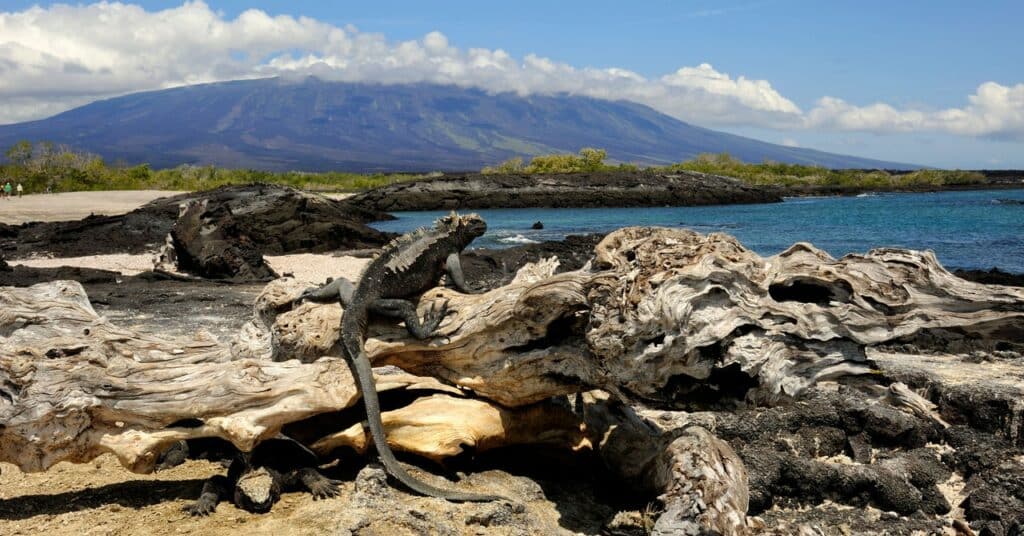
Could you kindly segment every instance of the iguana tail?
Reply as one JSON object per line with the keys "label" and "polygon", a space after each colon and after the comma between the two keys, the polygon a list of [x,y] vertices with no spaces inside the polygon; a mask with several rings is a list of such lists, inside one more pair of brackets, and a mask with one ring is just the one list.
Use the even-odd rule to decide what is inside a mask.
{"label": "iguana tail", "polygon": [[[386,436],[381,418],[380,406],[369,360],[361,347],[356,355],[350,355],[348,360],[355,373],[356,380],[364,401],[370,431],[380,459],[388,472],[408,488],[423,495],[459,502],[482,502],[508,499],[499,495],[480,494],[440,488],[421,481],[406,472],[395,457],[387,442]],[[346,353],[351,353],[347,345],[343,345]]]}

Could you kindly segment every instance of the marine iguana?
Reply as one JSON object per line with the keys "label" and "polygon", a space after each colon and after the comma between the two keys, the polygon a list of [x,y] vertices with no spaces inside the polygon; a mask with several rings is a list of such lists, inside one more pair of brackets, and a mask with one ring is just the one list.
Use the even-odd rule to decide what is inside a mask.
{"label": "marine iguana", "polygon": [[[250,453],[235,451],[226,475],[215,475],[205,482],[200,496],[196,501],[183,507],[184,511],[194,516],[203,516],[212,513],[221,500],[229,499],[238,507],[253,513],[267,513],[278,500],[282,492],[302,489],[306,489],[317,499],[337,496],[339,482],[325,477],[316,468],[319,463],[318,457],[305,446],[286,436],[281,435],[259,443]],[[163,468],[177,463],[181,447],[176,445],[170,449],[174,454],[162,462]],[[191,457],[186,446],[186,456]]]}
{"label": "marine iguana", "polygon": [[388,445],[380,414],[380,408],[370,362],[363,348],[370,313],[402,318],[410,334],[419,339],[429,337],[437,328],[447,311],[447,302],[439,308],[431,307],[421,322],[417,316],[415,305],[407,299],[417,296],[435,286],[445,271],[449,282],[464,293],[475,293],[466,285],[458,254],[473,240],[486,232],[486,222],[476,214],[460,216],[454,213],[436,220],[434,228],[423,228],[398,238],[386,245],[364,270],[356,286],[341,277],[319,288],[309,289],[297,298],[321,302],[340,298],[344,308],[341,324],[341,347],[364,400],[370,431],[380,459],[388,472],[408,488],[420,494],[455,501],[478,501],[507,500],[503,497],[442,489],[416,479],[401,466]]}

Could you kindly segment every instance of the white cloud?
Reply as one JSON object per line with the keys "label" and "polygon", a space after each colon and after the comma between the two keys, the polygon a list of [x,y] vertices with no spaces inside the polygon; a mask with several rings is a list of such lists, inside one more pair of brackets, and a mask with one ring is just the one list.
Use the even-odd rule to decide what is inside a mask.
{"label": "white cloud", "polygon": [[800,111],[763,80],[734,79],[707,64],[683,68],[658,80],[650,80],[627,69],[577,67],[532,54],[517,60],[501,49],[457,49],[439,32],[428,33],[421,40],[394,42],[379,34],[361,32],[352,26],[338,27],[305,17],[271,16],[253,8],[229,20],[199,1],[160,11],[148,11],[136,5],[112,3],[70,6],[33,7],[19,12],[0,13],[0,101],[0,123],[36,118],[94,99],[137,91],[237,78],[313,74],[326,79],[396,83],[424,81],[477,87],[494,92],[511,91],[523,94],[564,92],[601,98],[639,101],[686,120],[713,125],[777,122]]}
{"label": "white cloud", "polygon": [[105,2],[88,5],[56,5],[0,14],[0,124],[39,118],[97,99],[136,91],[239,78],[315,75],[326,79],[390,83],[431,82],[477,87],[494,92],[511,91],[523,94],[564,92],[608,99],[625,99],[643,103],[684,120],[708,126],[740,125],[790,129],[807,128],[879,132],[937,130],[972,136],[1024,139],[1024,84],[1008,87],[990,81],[981,85],[965,107],[938,111],[900,110],[881,103],[858,107],[835,97],[824,97],[807,113],[765,81],[727,74],[706,63],[650,79],[628,69],[579,67],[531,54],[517,60],[501,49],[455,48],[441,32],[430,32],[418,40],[395,42],[380,34],[362,32],[351,26],[340,27],[305,17],[273,16],[252,8],[229,20],[199,0],[161,11],[148,11],[137,5]]}
{"label": "white cloud", "polygon": [[718,72],[710,64],[704,63],[695,68],[687,67],[678,69],[675,73],[663,77],[662,81],[669,86],[689,88],[706,91],[713,94],[733,96],[740,104],[751,109],[799,114],[800,110],[797,106],[774,90],[766,80],[749,80],[742,76],[733,81],[727,74]]}
{"label": "white cloud", "polygon": [[979,86],[973,95],[968,96],[968,105],[962,108],[951,108],[937,111],[899,110],[882,102],[864,106],[855,106],[835,97],[823,97],[805,117],[805,125],[809,127],[839,130],[868,131],[883,133],[919,131],[941,131],[960,135],[989,137],[999,139],[1024,140],[1024,83],[1006,86],[993,82],[985,82]]}
{"label": "white cloud", "polygon": [[799,142],[792,138],[784,138],[781,143],[782,146],[797,148],[801,146]]}

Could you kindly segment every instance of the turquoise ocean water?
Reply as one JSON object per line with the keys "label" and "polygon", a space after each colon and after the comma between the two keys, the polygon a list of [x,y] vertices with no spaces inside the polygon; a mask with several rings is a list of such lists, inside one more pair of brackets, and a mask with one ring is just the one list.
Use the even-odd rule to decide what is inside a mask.
{"label": "turquoise ocean water", "polygon": [[[477,210],[488,223],[488,233],[473,243],[473,247],[506,247],[537,241],[562,239],[567,235],[610,231],[624,226],[643,225],[689,228],[702,233],[720,231],[734,235],[747,247],[762,255],[776,254],[797,241],[807,241],[835,256],[886,246],[932,250],[947,268],[997,268],[1024,274],[1024,190],[985,190],[960,192],[876,194],[849,197],[791,198],[775,204],[686,207],[573,209],[513,209]],[[374,227],[385,231],[405,232],[431,223],[446,211],[394,212],[398,220],[373,223]],[[531,225],[538,220],[544,223],[544,230],[532,230]]]}

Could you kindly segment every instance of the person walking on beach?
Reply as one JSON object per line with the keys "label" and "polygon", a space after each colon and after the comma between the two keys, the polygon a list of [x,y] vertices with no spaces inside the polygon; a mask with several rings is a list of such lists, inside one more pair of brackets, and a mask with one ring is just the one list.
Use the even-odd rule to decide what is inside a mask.
{"label": "person walking on beach", "polygon": [[16,187],[17,195],[20,199],[22,197],[23,193],[23,187],[21,183],[19,182]]}
{"label": "person walking on beach", "polygon": [[10,200],[12,189],[10,182],[8,180],[4,186],[3,191],[4,189],[4,197],[8,200]]}

